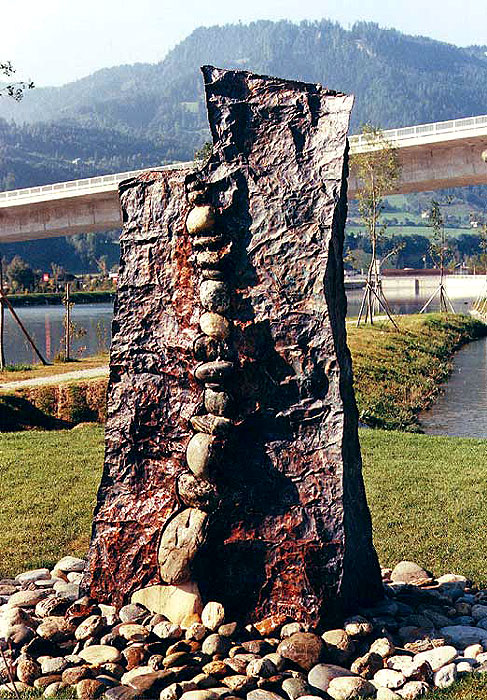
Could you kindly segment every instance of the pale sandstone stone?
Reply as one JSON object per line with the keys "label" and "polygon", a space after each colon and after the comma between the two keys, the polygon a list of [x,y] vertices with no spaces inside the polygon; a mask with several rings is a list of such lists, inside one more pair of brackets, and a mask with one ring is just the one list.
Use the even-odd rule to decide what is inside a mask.
{"label": "pale sandstone stone", "polygon": [[156,585],[145,588],[135,592],[132,596],[131,602],[141,604],[148,608],[151,612],[163,614],[173,623],[183,626],[183,621],[189,616],[195,615],[200,617],[203,605],[197,584],[191,581],[184,584],[178,585]]}

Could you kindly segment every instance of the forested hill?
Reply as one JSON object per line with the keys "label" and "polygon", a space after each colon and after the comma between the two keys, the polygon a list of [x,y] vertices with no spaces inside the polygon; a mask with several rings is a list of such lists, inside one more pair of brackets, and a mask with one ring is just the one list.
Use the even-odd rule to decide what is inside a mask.
{"label": "forested hill", "polygon": [[321,83],[327,87],[355,94],[356,98],[352,121],[352,131],[357,131],[361,123],[368,121],[385,128],[487,113],[487,46],[461,48],[422,37],[412,37],[393,30],[385,30],[372,23],[358,23],[349,30],[327,20],[300,23],[260,21],[255,23],[199,28],[177,46],[158,65],[138,64],[101,70],[85,78],[59,88],[38,88],[27,93],[21,103],[0,98],[0,150],[0,189],[25,186],[159,164],[172,160],[192,158],[195,150],[208,139],[200,66],[207,63],[223,67],[240,68],[273,75]]}

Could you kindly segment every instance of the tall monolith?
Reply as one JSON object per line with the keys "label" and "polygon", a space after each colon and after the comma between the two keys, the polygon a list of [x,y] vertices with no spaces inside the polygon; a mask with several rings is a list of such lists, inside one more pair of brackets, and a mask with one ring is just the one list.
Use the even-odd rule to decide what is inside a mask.
{"label": "tall monolith", "polygon": [[222,601],[229,617],[253,621],[275,613],[316,625],[326,624],[344,611],[380,597],[382,588],[362,478],[350,355],[346,343],[342,250],[347,188],[347,134],[352,97],[309,84],[205,66],[203,71],[213,148],[209,161],[200,168],[151,172],[120,184],[122,214],[121,261],[111,349],[105,465],[96,508],[85,587],[99,599],[109,599],[118,605],[135,600],[185,626],[198,619],[204,601]]}

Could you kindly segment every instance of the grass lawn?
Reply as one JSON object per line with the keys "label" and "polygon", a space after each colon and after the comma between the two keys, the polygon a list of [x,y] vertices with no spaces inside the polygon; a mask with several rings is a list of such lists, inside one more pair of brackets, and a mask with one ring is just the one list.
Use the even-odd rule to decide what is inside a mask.
{"label": "grass lawn", "polygon": [[[406,556],[438,574],[453,572],[465,574],[482,586],[487,586],[487,566],[484,556],[487,503],[484,497],[487,484],[487,440],[450,438],[368,429],[360,432],[364,464],[364,475],[373,521],[375,543],[382,565],[392,565]],[[68,431],[0,433],[0,578],[33,567],[52,564],[64,554],[84,555],[88,545],[92,512],[103,459],[103,427],[87,426]],[[470,678],[446,691],[428,694],[432,700],[484,700],[487,696],[487,678]]]}
{"label": "grass lawn", "polygon": [[23,570],[52,564],[64,554],[84,555],[89,542],[91,520],[103,458],[103,429],[100,425],[66,431],[31,431],[0,434],[0,577],[18,573]]}

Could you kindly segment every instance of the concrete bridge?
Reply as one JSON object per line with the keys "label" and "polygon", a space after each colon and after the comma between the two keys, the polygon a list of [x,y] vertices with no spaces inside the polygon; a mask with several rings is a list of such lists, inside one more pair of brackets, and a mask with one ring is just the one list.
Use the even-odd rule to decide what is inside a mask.
{"label": "concrete bridge", "polygon": [[[145,171],[133,171],[5,192],[0,192],[0,243],[70,235],[78,233],[95,232],[118,228],[121,224],[117,190],[119,182]],[[405,193],[471,185],[487,184],[487,115],[384,131],[384,136],[397,148],[401,166],[401,178],[396,193]],[[363,152],[371,148],[362,136],[351,136],[350,141],[351,152]],[[349,185],[349,196],[353,198],[357,189],[357,184],[352,170]],[[192,163],[176,163],[158,169],[192,168]]]}

